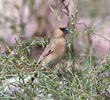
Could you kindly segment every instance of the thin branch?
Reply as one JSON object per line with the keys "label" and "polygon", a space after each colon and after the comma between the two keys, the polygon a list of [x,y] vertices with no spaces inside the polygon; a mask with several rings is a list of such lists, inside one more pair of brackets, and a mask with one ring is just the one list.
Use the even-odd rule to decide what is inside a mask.
{"label": "thin branch", "polygon": [[92,33],[100,37],[109,42],[110,42],[110,39],[108,39],[105,37],[103,37],[103,36],[93,32]]}

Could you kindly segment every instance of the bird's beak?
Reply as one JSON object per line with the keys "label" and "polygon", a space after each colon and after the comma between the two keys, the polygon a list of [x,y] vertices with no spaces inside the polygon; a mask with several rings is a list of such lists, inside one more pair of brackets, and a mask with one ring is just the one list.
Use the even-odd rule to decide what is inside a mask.
{"label": "bird's beak", "polygon": [[71,29],[68,27],[66,27],[65,30],[68,31]]}
{"label": "bird's beak", "polygon": [[69,33],[70,29],[71,28],[68,27],[64,28],[64,32],[63,30],[64,34]]}

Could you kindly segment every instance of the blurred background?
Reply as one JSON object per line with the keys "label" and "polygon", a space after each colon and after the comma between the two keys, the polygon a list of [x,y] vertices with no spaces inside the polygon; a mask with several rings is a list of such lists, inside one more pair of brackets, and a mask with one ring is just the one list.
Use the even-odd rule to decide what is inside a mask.
{"label": "blurred background", "polygon": [[[65,6],[63,5],[68,5],[69,12],[69,16],[74,15],[74,11],[75,6],[78,11],[78,22],[84,24],[79,24],[77,25],[80,35],[75,44],[78,51],[79,52],[84,52],[84,47],[85,49],[87,45],[90,45],[88,41],[87,35],[84,30],[84,25],[89,26],[87,27],[92,26],[94,31],[98,34],[108,39],[110,38],[110,27],[109,29],[110,23],[110,10],[109,12],[110,6],[110,0],[62,0],[18,0],[20,1],[12,0],[0,0],[0,51],[1,53],[5,52],[5,46],[6,44],[11,46],[15,43],[17,38],[18,38],[19,33],[21,35],[23,40],[31,40],[35,38],[36,36],[39,37],[51,37],[52,33],[57,26],[62,25],[67,25],[68,21],[68,16],[64,13],[65,11]],[[97,56],[101,56],[109,51],[109,42],[105,39],[99,36],[95,35],[91,37]],[[34,56],[41,54],[42,50],[38,47],[37,47],[35,48],[34,48],[31,55]]]}
{"label": "blurred background", "polygon": [[[110,0],[17,0],[0,0],[0,98],[4,97],[6,98],[19,97],[23,100],[30,98],[29,100],[33,100],[32,98],[39,94],[44,94],[46,100],[47,100],[47,95],[50,93],[55,100],[71,100],[75,97],[75,100],[91,100],[110,100],[110,51],[109,53],[110,45]],[[44,72],[39,67],[37,76],[33,72],[33,75],[38,78],[36,83],[32,82],[28,84],[23,81],[27,78],[31,73],[24,74],[24,72],[29,72],[36,71],[37,73],[37,68],[32,65],[36,62],[38,58],[48,43],[54,31],[59,25],[68,25],[72,30],[69,35],[67,41],[67,51],[63,60],[58,65],[58,67],[55,67],[51,70],[47,71],[48,67]],[[10,84],[17,88],[16,84],[14,85],[13,83],[17,83],[19,88],[25,90],[22,92],[15,90],[17,89],[12,90],[10,87],[8,95],[6,95],[5,91],[8,92],[4,89],[9,85],[4,85],[7,79],[14,78],[15,78],[13,82],[9,84]],[[18,77],[18,83],[15,79]],[[23,83],[19,81],[22,79]],[[43,98],[38,100],[44,100]]]}

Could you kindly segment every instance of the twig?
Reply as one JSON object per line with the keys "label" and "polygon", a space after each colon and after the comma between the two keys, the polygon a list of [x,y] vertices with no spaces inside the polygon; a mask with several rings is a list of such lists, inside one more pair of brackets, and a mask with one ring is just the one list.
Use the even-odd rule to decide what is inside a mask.
{"label": "twig", "polygon": [[[110,39],[108,39],[105,37],[94,32],[93,33],[93,29],[91,33],[100,37],[109,42],[110,42]],[[81,23],[79,22],[75,24],[83,24],[86,29],[84,29],[88,31],[88,28],[86,24],[85,23]]]}
{"label": "twig", "polygon": [[103,36],[93,32],[92,33],[104,39],[109,42],[110,42],[110,39],[108,39],[105,37],[103,37]]}

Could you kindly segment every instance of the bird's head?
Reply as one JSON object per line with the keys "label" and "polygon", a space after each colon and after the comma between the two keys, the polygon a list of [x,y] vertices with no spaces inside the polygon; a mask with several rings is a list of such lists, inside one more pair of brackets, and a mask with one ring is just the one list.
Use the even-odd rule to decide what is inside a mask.
{"label": "bird's head", "polygon": [[53,36],[54,38],[58,38],[65,37],[66,34],[69,33],[70,29],[69,27],[63,26],[59,26],[54,32]]}

